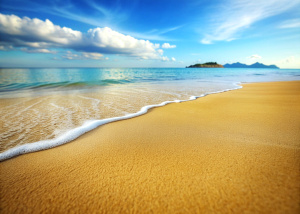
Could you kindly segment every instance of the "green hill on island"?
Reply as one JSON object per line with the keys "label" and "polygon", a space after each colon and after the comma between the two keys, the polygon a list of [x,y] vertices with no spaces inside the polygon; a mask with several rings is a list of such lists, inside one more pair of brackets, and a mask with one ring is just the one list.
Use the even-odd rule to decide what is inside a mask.
{"label": "green hill on island", "polygon": [[187,67],[185,68],[224,68],[224,66],[216,63],[217,62],[206,62],[208,63],[200,64],[191,65]]}

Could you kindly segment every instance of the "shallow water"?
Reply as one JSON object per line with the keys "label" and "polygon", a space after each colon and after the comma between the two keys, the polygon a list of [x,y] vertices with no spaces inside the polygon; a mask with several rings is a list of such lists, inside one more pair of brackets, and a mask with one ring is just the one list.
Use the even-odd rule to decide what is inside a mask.
{"label": "shallow water", "polygon": [[234,83],[239,82],[250,82],[300,80],[300,70],[264,69],[201,69],[171,68],[131,68],[117,69],[95,68],[82,68],[78,69],[0,69],[0,109],[1,113],[0,128],[0,153],[15,147],[44,140],[55,139],[73,129],[82,125],[87,121],[118,117],[137,112],[144,106],[161,103],[165,101],[186,100],[193,96],[199,96],[203,94],[235,88]]}

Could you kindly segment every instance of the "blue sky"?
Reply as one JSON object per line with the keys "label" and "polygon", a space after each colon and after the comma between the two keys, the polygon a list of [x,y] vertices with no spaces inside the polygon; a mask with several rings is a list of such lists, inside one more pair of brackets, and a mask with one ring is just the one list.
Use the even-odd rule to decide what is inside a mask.
{"label": "blue sky", "polygon": [[200,62],[215,61],[221,64],[239,62],[250,64],[257,62],[268,64],[275,64],[282,68],[300,68],[300,0],[267,0],[263,1],[243,0],[132,0],[91,0],[87,1],[71,0],[0,0],[0,67],[181,67]]}

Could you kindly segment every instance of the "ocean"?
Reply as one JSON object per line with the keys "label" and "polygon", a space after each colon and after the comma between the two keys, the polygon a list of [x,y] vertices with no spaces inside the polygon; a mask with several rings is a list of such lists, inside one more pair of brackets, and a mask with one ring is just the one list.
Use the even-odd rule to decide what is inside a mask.
{"label": "ocean", "polygon": [[0,139],[0,161],[22,154],[50,148],[69,142],[83,134],[103,124],[133,117],[146,113],[149,108],[160,106],[173,102],[179,102],[191,100],[211,94],[241,88],[240,83],[300,80],[300,69],[278,69],[198,68],[22,68],[10,69],[2,68],[0,72],[0,105],[1,117],[0,124],[1,128]]}

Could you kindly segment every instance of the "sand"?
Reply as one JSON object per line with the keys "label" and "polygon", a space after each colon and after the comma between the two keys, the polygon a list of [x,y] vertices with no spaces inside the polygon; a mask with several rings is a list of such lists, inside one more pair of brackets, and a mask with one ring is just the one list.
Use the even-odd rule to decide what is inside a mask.
{"label": "sand", "polygon": [[171,104],[151,110],[148,114],[138,117],[105,125],[84,135],[75,141],[53,149],[20,156],[0,163],[0,213],[7,213],[144,213],[300,213],[300,81],[283,82],[245,84],[243,89],[212,95],[189,102]]}
{"label": "sand", "polygon": [[42,90],[44,89],[17,91],[11,92],[5,95],[0,95],[0,153],[17,146],[29,143],[56,138],[66,131],[80,126],[87,120],[92,120],[109,118],[123,116],[127,114],[138,112],[143,106],[162,103],[167,100],[186,100],[192,95],[200,95],[206,93],[208,88],[211,91],[218,91],[227,88],[235,87],[231,84],[226,84],[201,82],[190,80],[188,85],[183,81],[176,81],[176,84],[169,82],[164,84],[138,83],[119,84],[108,86],[95,86],[86,88],[85,86],[71,87],[72,86]]}

